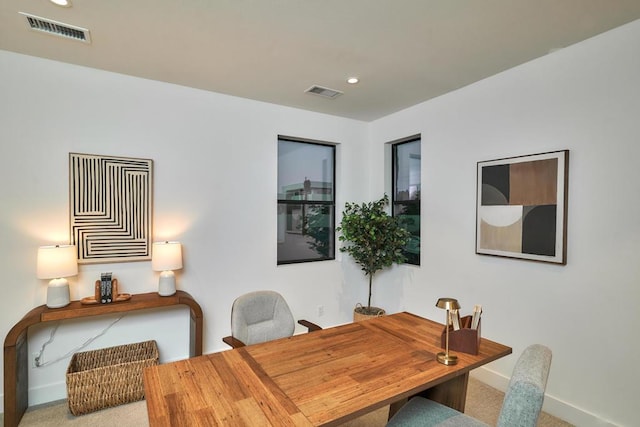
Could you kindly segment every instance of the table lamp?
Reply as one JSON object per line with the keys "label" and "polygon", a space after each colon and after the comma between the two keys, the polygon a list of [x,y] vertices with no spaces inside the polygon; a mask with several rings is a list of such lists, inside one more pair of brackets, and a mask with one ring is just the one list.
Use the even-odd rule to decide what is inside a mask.
{"label": "table lamp", "polygon": [[446,309],[446,318],[445,329],[446,333],[445,344],[445,352],[441,352],[437,354],[437,362],[447,365],[454,365],[458,362],[458,357],[449,353],[449,336],[450,314],[450,310],[457,309],[461,308],[457,300],[452,298],[439,298],[435,306],[442,309]]}
{"label": "table lamp", "polygon": [[172,242],[167,241],[163,242],[157,242],[153,244],[152,267],[153,271],[161,271],[159,282],[158,292],[160,296],[170,296],[176,293],[175,275],[173,270],[182,269],[182,255],[181,244],[178,242]]}
{"label": "table lamp", "polygon": [[52,279],[49,283],[47,290],[47,307],[54,308],[64,307],[70,303],[70,296],[69,285],[66,277],[74,276],[78,274],[76,251],[76,247],[72,245],[57,245],[55,246],[43,246],[38,249],[37,258],[37,278],[42,279]]}

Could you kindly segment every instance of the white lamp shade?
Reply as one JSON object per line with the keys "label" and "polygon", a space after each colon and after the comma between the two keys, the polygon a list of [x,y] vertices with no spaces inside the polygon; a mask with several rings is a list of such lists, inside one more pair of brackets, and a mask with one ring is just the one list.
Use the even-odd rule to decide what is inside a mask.
{"label": "white lamp shade", "polygon": [[153,244],[152,265],[152,269],[155,271],[164,271],[182,269],[182,255],[181,244],[178,242],[166,242],[157,242]]}
{"label": "white lamp shade", "polygon": [[43,246],[38,249],[37,262],[37,278],[42,279],[53,279],[78,275],[78,271],[76,253],[76,247],[73,245],[58,245],[56,246]]}

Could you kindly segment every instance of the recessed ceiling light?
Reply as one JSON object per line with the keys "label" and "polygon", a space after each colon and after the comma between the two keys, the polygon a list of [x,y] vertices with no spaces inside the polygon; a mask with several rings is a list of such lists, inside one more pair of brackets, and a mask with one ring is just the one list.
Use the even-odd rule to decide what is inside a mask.
{"label": "recessed ceiling light", "polygon": [[356,77],[351,77],[347,79],[347,83],[351,84],[355,84],[359,82],[359,79]]}
{"label": "recessed ceiling light", "polygon": [[53,3],[58,6],[65,7],[71,7],[71,1],[69,0],[49,0]]}

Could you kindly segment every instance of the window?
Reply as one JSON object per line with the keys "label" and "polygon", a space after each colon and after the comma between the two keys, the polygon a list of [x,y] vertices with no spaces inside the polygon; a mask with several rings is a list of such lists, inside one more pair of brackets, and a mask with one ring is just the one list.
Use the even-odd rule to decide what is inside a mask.
{"label": "window", "polygon": [[407,258],[407,263],[416,265],[420,265],[420,210],[421,188],[421,140],[419,136],[392,144],[392,211],[394,216],[400,217],[405,227],[411,234],[410,239],[404,250],[404,254]]}
{"label": "window", "polygon": [[283,264],[335,259],[335,146],[321,143],[303,141],[280,136],[278,140],[278,233],[277,264]]}

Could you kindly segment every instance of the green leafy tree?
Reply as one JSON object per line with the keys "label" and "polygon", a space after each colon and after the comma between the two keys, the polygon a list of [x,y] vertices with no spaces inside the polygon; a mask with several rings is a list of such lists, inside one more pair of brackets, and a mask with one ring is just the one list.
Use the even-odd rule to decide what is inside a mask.
{"label": "green leafy tree", "polygon": [[379,270],[390,267],[395,263],[403,263],[406,259],[402,251],[411,234],[402,226],[399,219],[386,214],[385,207],[390,203],[386,193],[382,199],[372,202],[359,204],[355,203],[346,203],[340,226],[336,230],[340,232],[339,240],[347,243],[339,251],[348,253],[360,266],[362,270],[369,279],[369,295],[366,309],[369,315],[371,309],[372,284],[374,275]]}
{"label": "green leafy tree", "polygon": [[309,247],[324,258],[329,258],[331,247],[330,233],[331,229],[329,222],[330,208],[327,206],[319,206],[315,207],[310,207],[306,216],[305,229],[305,234],[314,239],[308,242]]}

